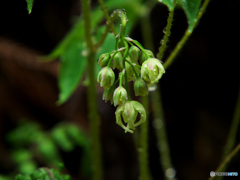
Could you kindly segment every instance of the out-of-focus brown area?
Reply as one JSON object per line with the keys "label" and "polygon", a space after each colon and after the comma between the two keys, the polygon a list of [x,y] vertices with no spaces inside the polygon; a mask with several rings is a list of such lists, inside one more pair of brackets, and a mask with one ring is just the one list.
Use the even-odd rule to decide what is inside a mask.
{"label": "out-of-focus brown area", "polygon": [[[174,63],[167,71],[161,80],[161,90],[172,159],[179,180],[203,180],[209,176],[210,171],[214,171],[220,162],[222,151],[224,147],[235,107],[240,79],[239,62],[239,43],[240,39],[238,22],[240,15],[239,11],[240,1],[234,0],[232,1],[211,1],[207,10],[194,32],[176,59]],[[0,174],[9,173],[14,165],[9,159],[8,147],[5,141],[5,133],[15,127],[20,118],[27,118],[39,123],[46,129],[50,129],[59,122],[65,121],[74,123],[80,127],[87,133],[89,132],[88,126],[86,100],[86,87],[80,85],[71,98],[64,105],[56,106],[58,96],[57,77],[60,64],[58,60],[46,63],[37,62],[39,56],[48,54],[61,40],[71,27],[75,19],[80,13],[79,1],[35,0],[32,14],[28,16],[25,1],[4,1],[0,3],[0,109]],[[138,169],[137,152],[134,147],[132,136],[124,133],[122,129],[115,124],[114,107],[102,100],[102,89],[98,87],[98,106],[101,119],[101,128],[104,170],[104,179],[125,180],[138,179]],[[152,34],[154,39],[154,51],[156,55],[160,40],[163,35],[162,31],[165,26],[168,12],[166,7],[160,4],[151,11]],[[161,179],[163,174],[160,167],[158,148],[150,111],[149,128],[149,155],[150,169],[154,179]],[[185,15],[182,10],[176,10],[172,30],[167,49],[163,60],[164,62],[182,36],[187,26]],[[78,164],[70,152],[65,165],[75,180],[81,177],[72,166]],[[227,171],[232,172],[239,172],[240,162],[240,157],[238,154],[232,161]],[[136,25],[130,37],[141,42],[140,25]],[[236,140],[239,142],[239,132]],[[91,3],[94,7],[96,1]]]}

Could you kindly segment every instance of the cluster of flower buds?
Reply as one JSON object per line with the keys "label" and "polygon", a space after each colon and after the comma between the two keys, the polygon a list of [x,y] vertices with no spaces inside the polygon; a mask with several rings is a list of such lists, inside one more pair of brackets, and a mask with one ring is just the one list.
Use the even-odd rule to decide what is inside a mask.
{"label": "cluster of flower buds", "polygon": [[[100,84],[105,90],[103,94],[103,99],[106,103],[109,100],[114,106],[118,106],[116,112],[116,123],[122,127],[126,132],[133,133],[134,128],[146,120],[146,112],[142,104],[136,101],[131,101],[128,86],[128,82],[134,81],[134,91],[136,96],[144,96],[148,95],[148,86],[158,82],[158,81],[162,76],[165,71],[163,66],[160,60],[156,59],[151,51],[144,49],[140,43],[128,37],[124,37],[124,38],[117,36],[117,40],[115,50],[108,53],[102,54],[98,60],[98,64],[102,67],[98,75],[97,80]],[[115,80],[115,74],[113,70],[119,71],[119,74]],[[138,114],[140,115],[140,120],[137,120]]]}

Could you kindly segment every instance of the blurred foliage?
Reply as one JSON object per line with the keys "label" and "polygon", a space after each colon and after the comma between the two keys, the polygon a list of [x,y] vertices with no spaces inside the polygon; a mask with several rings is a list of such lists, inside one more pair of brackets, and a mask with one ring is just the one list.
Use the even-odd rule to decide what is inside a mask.
{"label": "blurred foliage", "polygon": [[[18,177],[26,177],[31,175],[37,168],[39,163],[44,164],[49,167],[56,167],[63,161],[59,150],[62,150],[64,152],[69,153],[78,147],[82,149],[82,158],[76,161],[81,161],[81,172],[86,176],[91,176],[90,159],[90,144],[89,140],[84,132],[73,124],[66,123],[62,123],[55,126],[52,130],[48,131],[43,131],[40,126],[36,122],[30,121],[23,119],[16,128],[9,132],[6,136],[6,140],[11,144],[12,148],[10,152],[12,161],[16,164],[16,170],[23,175]],[[51,173],[56,173],[56,177],[58,173],[54,171]],[[3,180],[6,177],[0,176]]]}
{"label": "blurred foliage", "polygon": [[60,169],[57,170],[45,168],[40,168],[37,170],[33,171],[30,175],[26,175],[18,174],[15,178],[15,180],[70,180],[70,176],[68,175],[63,175],[60,173]]}

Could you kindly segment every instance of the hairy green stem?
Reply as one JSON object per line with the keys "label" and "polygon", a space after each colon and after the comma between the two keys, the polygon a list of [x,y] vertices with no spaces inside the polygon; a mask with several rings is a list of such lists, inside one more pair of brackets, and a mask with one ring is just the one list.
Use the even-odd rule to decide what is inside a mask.
{"label": "hairy green stem", "polygon": [[141,124],[140,144],[139,154],[140,168],[140,180],[147,180],[149,179],[148,164],[148,130],[148,111],[149,113],[148,106],[148,96],[144,96],[143,98],[142,96],[142,104],[144,107],[146,111],[147,116],[146,116],[147,118],[145,122]]}
{"label": "hairy green stem", "polygon": [[[188,31],[190,30],[188,28],[185,32],[185,33],[181,40],[180,40],[175,48],[171,54],[165,62],[164,64],[164,68],[167,69],[172,63],[175,58],[186,42],[192,33],[192,31]],[[204,13],[206,9],[208,4],[209,4],[210,0],[205,0],[198,14],[197,20],[194,25],[193,28],[194,29]]]}
{"label": "hairy green stem", "polygon": [[[107,24],[105,29],[101,37],[98,41],[95,46],[96,49],[100,47],[103,43],[106,37],[109,32],[110,28],[114,27],[113,24],[114,21],[116,17],[117,13],[117,11],[114,11],[111,16],[112,17],[108,18],[108,20],[106,24]],[[116,36],[116,32],[114,32],[115,37]]]}
{"label": "hairy green stem", "polygon": [[125,34],[127,19],[126,14],[121,10],[117,10],[118,14],[118,15],[121,19],[121,24],[122,22],[120,32],[120,36],[122,40],[125,38]]}
{"label": "hairy green stem", "polygon": [[102,178],[102,161],[101,156],[102,158],[101,151],[100,134],[99,123],[100,125],[97,109],[97,98],[96,89],[95,68],[95,49],[92,41],[91,34],[91,28],[90,11],[90,7],[89,0],[81,0],[81,4],[84,23],[84,27],[85,39],[87,44],[88,54],[87,69],[89,81],[90,82],[87,89],[88,95],[87,93],[88,107],[88,115],[90,122],[90,130],[92,142],[91,147],[92,152],[92,156],[93,180],[101,180]]}
{"label": "hairy green stem", "polygon": [[[106,18],[109,22],[114,22],[109,20],[112,19],[110,17],[103,2],[103,0],[98,0],[99,3],[104,14]],[[113,32],[116,37],[117,33],[113,24],[111,23],[110,25]]]}
{"label": "hairy green stem", "polygon": [[173,10],[170,11],[169,14],[167,21],[167,24],[166,29],[164,33],[165,33],[163,38],[160,43],[161,45],[159,49],[159,53],[157,54],[157,58],[160,60],[162,60],[163,55],[168,41],[168,37],[169,37],[171,33],[170,29],[171,31],[173,17],[174,15],[174,7]]}
{"label": "hairy green stem", "polygon": [[124,54],[123,57],[123,67],[124,71],[125,83],[126,89],[128,96],[128,100],[130,100],[130,93],[128,87],[127,73],[125,64],[126,60],[126,57],[128,53],[129,47],[127,43],[124,39],[120,39],[123,41],[125,48]]}
{"label": "hairy green stem", "polygon": [[[215,171],[216,172],[223,172],[226,166],[237,153],[240,149],[240,143],[234,148],[236,149],[233,149],[231,153],[227,156],[226,156],[224,160],[220,165]],[[214,176],[212,177],[211,177],[207,180],[212,180],[216,178],[217,177],[219,176]]]}
{"label": "hairy green stem", "polygon": [[147,59],[150,58],[149,54],[147,53],[143,47],[139,42],[135,40],[130,40],[136,45],[137,45],[146,56]]}

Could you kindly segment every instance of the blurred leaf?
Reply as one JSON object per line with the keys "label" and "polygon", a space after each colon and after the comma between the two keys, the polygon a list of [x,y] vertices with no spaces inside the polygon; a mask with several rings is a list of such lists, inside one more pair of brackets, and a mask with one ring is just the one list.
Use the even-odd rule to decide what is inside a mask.
{"label": "blurred leaf", "polygon": [[168,6],[168,7],[170,11],[173,10],[174,6],[174,0],[158,0],[158,1],[163,3]]}
{"label": "blurred leaf", "polygon": [[33,138],[34,136],[35,138],[35,134],[38,133],[40,128],[39,125],[33,122],[24,122],[21,124],[16,128],[8,133],[6,136],[7,141],[11,143],[12,145],[17,146],[18,146],[32,142]]}
{"label": "blurred leaf", "polygon": [[23,149],[18,149],[20,150],[16,150],[11,153],[11,156],[14,161],[18,164],[22,163],[22,162],[30,160],[32,158],[32,154],[29,150]]}
{"label": "blurred leaf", "polygon": [[54,165],[57,166],[57,164],[61,162],[61,160],[59,156],[58,151],[53,141],[50,139],[46,137],[45,137],[41,139],[36,142],[37,144],[37,149],[42,156],[44,157],[45,161]]}
{"label": "blurred leaf", "polygon": [[28,175],[24,175],[18,174],[15,178],[15,180],[32,180],[32,178]]}
{"label": "blurred leaf", "polygon": [[65,131],[65,127],[63,126],[59,126],[61,127],[57,126],[59,127],[54,128],[52,132],[52,136],[54,140],[61,148],[62,149],[67,152],[72,151],[74,147],[73,143],[71,141],[67,136],[66,132]]}
{"label": "blurred leaf", "polygon": [[90,146],[90,142],[87,136],[83,132],[82,130],[75,125],[71,124],[66,125],[68,126],[65,125],[66,132],[70,139],[71,139],[79,146],[85,148],[83,147],[88,147]]}
{"label": "blurred leaf", "polygon": [[8,176],[4,176],[0,175],[0,180],[10,180],[12,179]]}
{"label": "blurred leaf", "polygon": [[33,2],[35,0],[26,0],[27,4],[27,9],[29,14],[32,12]]}
{"label": "blurred leaf", "polygon": [[197,17],[199,10],[201,2],[201,0],[181,0],[182,6],[186,14],[188,20],[189,28],[190,33],[193,30],[195,22],[197,21]]}
{"label": "blurred leaf", "polygon": [[30,175],[37,167],[36,163],[33,161],[30,160],[22,162],[19,166],[19,172],[25,175]]}
{"label": "blurred leaf", "polygon": [[70,97],[77,87],[79,83],[79,82],[83,75],[85,71],[86,65],[86,55],[87,51],[84,49],[83,44],[79,39],[76,39],[72,41],[70,46],[66,49],[65,53],[61,56],[61,61],[59,77],[58,84],[60,90],[59,99],[57,103],[60,104],[64,103]]}

